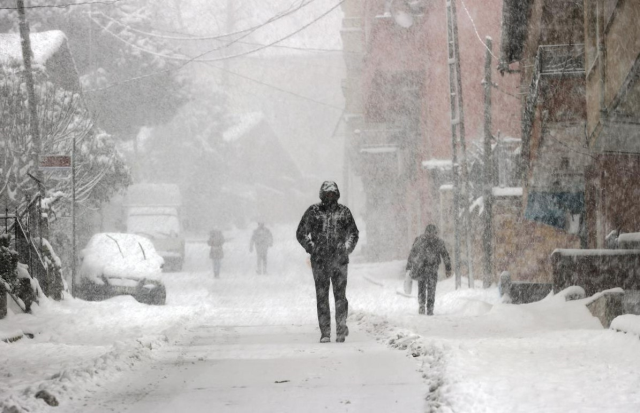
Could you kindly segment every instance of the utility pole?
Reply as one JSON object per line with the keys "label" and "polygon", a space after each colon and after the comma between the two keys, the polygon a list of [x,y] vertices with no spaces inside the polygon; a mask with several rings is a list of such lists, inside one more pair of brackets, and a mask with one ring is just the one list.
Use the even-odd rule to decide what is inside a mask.
{"label": "utility pole", "polygon": [[[454,215],[455,243],[454,247],[456,282],[456,289],[461,287],[460,258],[460,207],[462,207],[463,220],[466,224],[465,238],[466,244],[466,258],[468,270],[469,287],[473,287],[473,267],[470,256],[471,243],[470,238],[471,224],[470,226],[469,200],[470,193],[467,168],[463,102],[458,39],[457,17],[456,13],[455,0],[446,0],[447,14],[448,57],[451,113],[453,179],[454,193]],[[460,174],[459,167],[461,167],[462,177],[465,183],[465,191],[462,195],[460,188]],[[462,160],[459,166],[458,162],[457,148],[459,140]]]}
{"label": "utility pole", "polygon": [[483,288],[488,288],[491,286],[493,270],[492,255],[492,240],[493,236],[492,225],[493,214],[492,210],[493,204],[492,192],[493,180],[493,170],[491,144],[492,133],[491,129],[491,91],[492,87],[491,68],[492,39],[487,36],[485,40],[486,44],[485,69],[485,77],[483,82],[484,88],[484,168],[484,185],[483,190],[484,212],[483,218],[484,224],[483,239],[484,265]]}
{"label": "utility pole", "polygon": [[71,292],[72,296],[76,297],[76,278],[77,256],[76,226],[76,154],[76,139],[74,135],[72,143],[71,168],[72,194],[71,214],[72,228],[72,254],[71,271],[72,275],[71,284]]}
{"label": "utility pole", "polygon": [[[24,4],[24,0],[17,0],[17,6],[19,17],[19,29],[20,33],[25,76],[27,91],[29,112],[30,116],[30,127],[32,147],[31,157],[34,167],[34,174],[40,182],[44,182],[43,175],[39,168],[39,159],[42,148],[37,113],[37,103],[35,95],[33,72],[32,71],[32,50],[30,40],[30,31],[26,16]],[[43,185],[38,185],[40,196],[45,197],[45,190]]]}

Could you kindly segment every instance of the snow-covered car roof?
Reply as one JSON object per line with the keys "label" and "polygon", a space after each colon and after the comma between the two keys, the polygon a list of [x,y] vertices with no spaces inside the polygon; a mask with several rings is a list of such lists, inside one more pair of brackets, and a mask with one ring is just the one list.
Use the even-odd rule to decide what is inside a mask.
{"label": "snow-covered car roof", "polygon": [[138,279],[159,279],[162,269],[163,259],[156,251],[150,240],[142,236],[124,233],[98,233],[91,238],[86,247],[82,252],[83,261],[80,271],[80,276],[101,284],[101,277],[112,278],[112,277]]}

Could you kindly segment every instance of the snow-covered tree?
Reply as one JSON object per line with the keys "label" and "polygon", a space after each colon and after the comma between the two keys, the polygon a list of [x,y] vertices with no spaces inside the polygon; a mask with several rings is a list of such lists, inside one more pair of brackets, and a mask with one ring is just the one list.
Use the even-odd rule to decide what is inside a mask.
{"label": "snow-covered tree", "polygon": [[[136,135],[140,127],[158,124],[172,117],[183,102],[182,83],[178,69],[182,63],[162,57],[172,53],[165,40],[144,35],[138,32],[150,31],[156,27],[166,25],[171,17],[163,17],[161,11],[166,9],[164,2],[157,0],[129,0],[125,2],[101,3],[71,7],[54,7],[70,3],[66,0],[31,0],[26,14],[33,32],[56,29],[63,31],[67,37],[85,92],[85,96],[101,127],[120,138],[129,139]],[[18,31],[18,19],[16,10],[0,10],[0,31]]]}
{"label": "snow-covered tree", "polygon": [[[38,118],[41,135],[41,154],[71,154],[75,140],[76,146],[76,190],[77,202],[87,205],[94,205],[107,200],[114,192],[127,185],[130,180],[129,172],[111,136],[94,126],[91,115],[79,94],[63,90],[47,80],[46,75],[40,71],[36,71],[36,91]],[[34,174],[36,166],[33,157],[33,142],[31,134],[26,88],[23,77],[17,69],[3,68],[0,73],[0,134],[3,138],[0,142],[0,198],[11,207],[16,207],[25,202],[25,197],[37,192],[36,183],[28,174]],[[59,197],[69,197],[71,192],[70,173],[51,172],[45,175],[45,188],[49,194],[55,194]]]}

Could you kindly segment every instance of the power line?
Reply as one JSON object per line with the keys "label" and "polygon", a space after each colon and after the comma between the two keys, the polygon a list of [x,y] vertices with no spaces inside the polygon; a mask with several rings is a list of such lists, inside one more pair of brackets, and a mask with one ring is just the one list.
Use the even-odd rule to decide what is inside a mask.
{"label": "power line", "polygon": [[305,100],[341,111],[345,109],[344,108],[310,98],[306,96],[302,95],[296,93],[261,81],[242,74],[224,69],[214,65],[208,62],[202,62],[209,66],[219,70],[241,78],[263,85],[278,91],[292,95]]}
{"label": "power line", "polygon": [[176,60],[186,60],[183,64],[175,68],[162,70],[145,75],[128,79],[102,88],[91,90],[87,92],[94,92],[109,89],[118,85],[128,83],[161,74],[179,70],[191,62],[211,62],[222,61],[248,55],[275,45],[297,34],[323,18],[341,5],[346,0],[342,0],[309,23],[289,34],[275,41],[252,50],[234,55],[211,59],[201,59],[201,57],[213,51],[209,50],[191,58],[182,58],[149,51],[126,40],[105,29],[110,34],[114,37],[127,44],[144,52],[161,57],[164,57]]}
{"label": "power line", "polygon": [[474,21],[470,14],[470,13],[466,5],[463,0],[461,0],[462,5],[468,17],[471,22],[474,29],[476,35],[478,39],[485,49],[488,50],[491,55],[498,61],[501,60],[496,56],[495,56],[491,50],[487,47],[485,43],[480,36]]}
{"label": "power line", "polygon": [[[163,39],[168,40],[215,40],[230,37],[248,32],[253,32],[275,21],[294,13],[314,2],[316,0],[309,0],[302,3],[296,7],[285,11],[281,14],[275,16],[255,26],[233,32],[210,36],[192,37],[162,36]],[[149,36],[154,36],[153,34],[135,29],[111,18],[103,13],[97,12],[121,25],[126,27],[135,32]]]}
{"label": "power line", "polygon": [[[55,5],[40,5],[26,6],[23,8],[28,9],[53,8],[67,8],[75,6],[81,6],[98,4],[102,4],[111,5],[125,0],[103,0],[105,1],[95,0],[97,1],[87,2],[70,3]],[[17,7],[1,7],[0,10],[17,10]]]}
{"label": "power line", "polygon": [[[145,36],[168,40],[193,40],[197,41],[204,40],[210,40],[223,41],[219,38],[212,36],[200,37],[196,35],[185,33],[173,32],[171,33],[176,33],[191,37],[178,38],[171,36],[143,31],[130,26],[108,16],[103,13],[99,13],[113,21],[113,22],[134,32]],[[280,48],[304,51],[332,52],[351,53],[356,53],[354,52],[349,52],[342,49],[313,48],[311,47],[301,47],[282,45],[275,45],[272,47]],[[258,46],[264,46],[264,43],[249,42],[236,40],[235,43]],[[221,35],[218,37],[228,37],[225,35]]]}

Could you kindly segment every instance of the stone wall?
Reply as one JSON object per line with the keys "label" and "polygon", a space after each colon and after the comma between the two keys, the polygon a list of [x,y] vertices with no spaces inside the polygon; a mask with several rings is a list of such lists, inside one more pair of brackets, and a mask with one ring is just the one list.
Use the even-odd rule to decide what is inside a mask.
{"label": "stone wall", "polygon": [[640,290],[640,250],[566,250],[560,249],[553,252],[551,260],[553,275],[554,290],[559,291],[567,287],[576,285],[583,288],[588,296],[606,290],[619,287],[625,290],[636,291]]}

